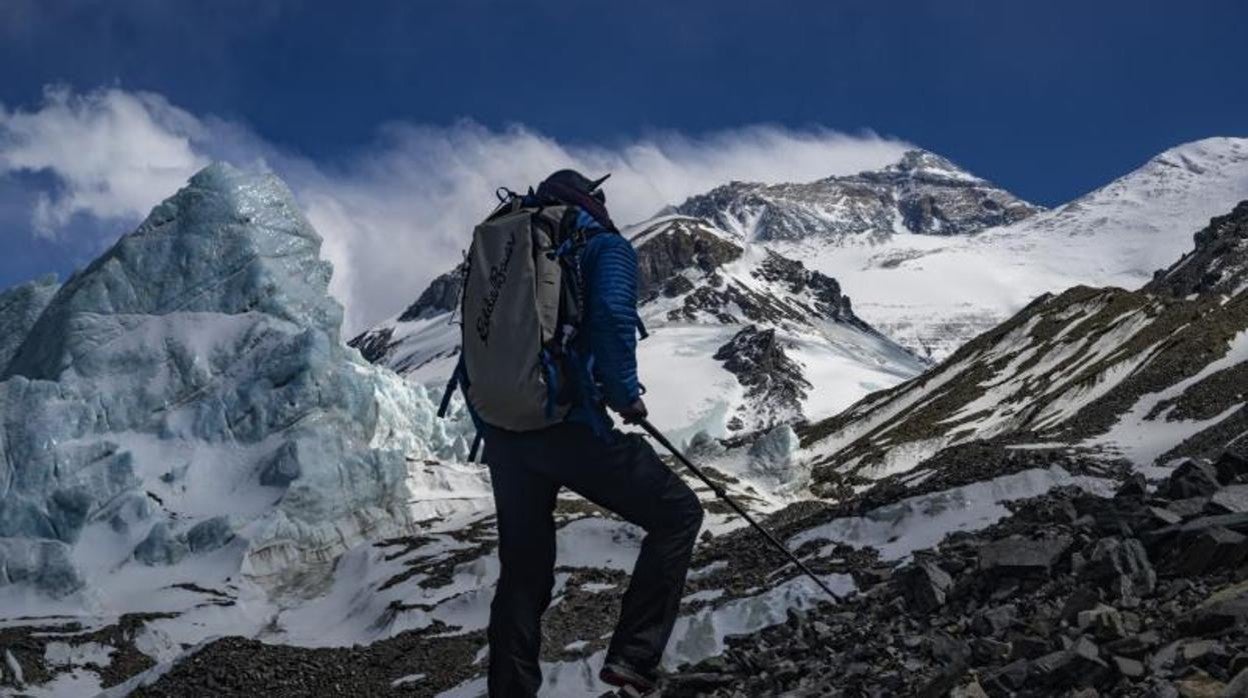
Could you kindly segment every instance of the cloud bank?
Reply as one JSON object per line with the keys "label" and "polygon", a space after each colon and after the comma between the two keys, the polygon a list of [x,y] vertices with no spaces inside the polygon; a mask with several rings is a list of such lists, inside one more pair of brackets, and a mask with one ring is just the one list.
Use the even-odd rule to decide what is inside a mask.
{"label": "cloud bank", "polygon": [[208,163],[208,159],[192,147],[192,140],[202,140],[207,136],[201,123],[194,116],[173,106],[159,95],[108,90],[80,97],[61,87],[46,90],[42,107],[36,112],[8,111],[0,104],[0,173],[49,171],[58,179],[56,191],[39,192],[31,220],[36,235],[55,236],[75,214],[86,213],[104,219],[141,217],[157,200],[180,187],[187,177]]}
{"label": "cloud bank", "polygon": [[[565,144],[521,126],[494,131],[467,120],[443,128],[399,123],[381,127],[375,140],[341,161],[320,162],[272,146],[244,125],[181,110],[157,94],[109,89],[80,94],[54,87],[36,110],[7,110],[0,104],[0,187],[8,175],[41,174],[44,182],[31,206],[29,224],[38,236],[61,237],[74,216],[90,216],[117,224],[113,237],[122,233],[209,161],[220,158],[241,166],[272,169],[286,180],[325,241],[325,254],[336,266],[331,290],[347,307],[348,332],[358,331],[402,310],[434,276],[456,263],[474,225],[495,203],[493,192],[502,185],[521,191],[557,168],[572,167],[590,174],[614,173],[606,188],[613,217],[621,224],[643,220],[664,207],[729,181],[806,181],[879,167],[896,160],[909,145],[870,134],[852,135],[817,129],[797,131],[765,126],[754,126],[697,137],[661,132],[611,146]],[[23,244],[11,235],[2,244]]]}

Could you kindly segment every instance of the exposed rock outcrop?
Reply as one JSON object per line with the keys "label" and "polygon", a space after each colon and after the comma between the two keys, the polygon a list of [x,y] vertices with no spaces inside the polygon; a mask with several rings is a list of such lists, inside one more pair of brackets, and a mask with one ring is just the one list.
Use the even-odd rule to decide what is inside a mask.
{"label": "exposed rock outcrop", "polygon": [[750,407],[741,409],[736,423],[756,427],[769,427],[775,423],[802,419],[801,402],[813,386],[803,376],[801,366],[788,357],[774,329],[759,329],[751,324],[741,330],[729,342],[718,349],[713,358],[722,362],[725,368],[734,374],[746,389],[751,402]]}

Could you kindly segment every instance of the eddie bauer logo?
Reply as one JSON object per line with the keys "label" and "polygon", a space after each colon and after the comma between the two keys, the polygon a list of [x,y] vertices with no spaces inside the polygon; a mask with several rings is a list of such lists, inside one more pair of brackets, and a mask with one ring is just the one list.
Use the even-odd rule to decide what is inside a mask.
{"label": "eddie bauer logo", "polygon": [[484,302],[475,323],[475,327],[482,344],[488,346],[491,319],[502,288],[505,283],[515,244],[514,232],[508,239],[503,251],[503,256],[499,263],[491,267],[488,278],[489,289]]}

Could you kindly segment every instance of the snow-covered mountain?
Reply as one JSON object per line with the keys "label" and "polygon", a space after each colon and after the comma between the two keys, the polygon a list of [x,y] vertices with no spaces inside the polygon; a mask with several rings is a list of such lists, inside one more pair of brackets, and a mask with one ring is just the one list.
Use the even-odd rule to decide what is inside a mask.
{"label": "snow-covered mountain", "polygon": [[[679,410],[660,419],[684,424],[690,455],[848,600],[833,605],[698,484],[708,512],[666,666],[704,662],[669,686],[672,695],[798,685],[793,657],[834,669],[837,681],[909,691],[964,678],[968,645],[987,685],[1009,687],[1017,676],[1085,676],[1064,667],[1086,660],[1089,680],[1104,681],[1118,643],[1088,649],[1074,621],[1056,624],[1082,584],[1102,584],[1107,604],[1128,587],[1096,570],[1152,570],[1129,527],[1143,526],[1159,575],[1189,575],[1140,589],[1141,619],[1166,638],[1189,626],[1178,615],[1240,593],[1222,569],[1184,550],[1248,554],[1243,515],[1198,517],[1240,506],[1248,464],[1184,465],[1152,500],[1139,482],[1108,498],[1131,471],[1165,476],[1174,457],[1243,449],[1248,287],[1247,203],[1196,234],[1196,248],[1138,292],[1083,287],[1044,297],[917,379],[921,364],[862,320],[834,278],[702,219],[671,214],[628,231],[641,260],[642,311],[654,335],[641,345],[652,407]],[[61,286],[46,280],[0,295],[0,320],[23,336],[2,346],[3,469],[0,484],[0,687],[34,695],[246,695],[276,691],[478,696],[484,691],[484,628],[498,572],[488,476],[483,467],[461,462],[469,429],[462,418],[435,420],[429,392],[339,344],[340,308],[325,294],[328,268],[318,257],[319,240],[277,180],[213,165],[101,258]],[[600,695],[596,672],[641,533],[566,493],[557,503],[558,571],[541,654],[547,696]],[[454,362],[454,274],[437,281],[397,321],[354,342],[372,358],[430,379]],[[1153,644],[1132,655],[1157,676],[1190,650]],[[1009,620],[1009,613],[1033,615],[1068,634],[1050,639]],[[1025,654],[1011,664],[993,652],[1006,636]],[[835,401],[870,392],[872,381],[886,386],[839,415]],[[786,424],[748,435],[752,429],[805,416],[796,433]],[[727,653],[726,635],[748,634]]]}
{"label": "snow-covered mountain", "polygon": [[[700,430],[717,437],[830,416],[868,393],[918,374],[924,367],[922,362],[859,319],[837,281],[758,245],[753,245],[700,219],[672,214],[624,231],[636,247],[639,259],[640,313],[651,335],[639,345],[639,364],[653,418],[680,439],[692,438]],[[460,329],[454,316],[460,276],[456,270],[440,277],[400,316],[351,340],[367,359],[387,366],[419,382],[440,384],[449,375],[457,356]]]}
{"label": "snow-covered mountain", "polygon": [[704,219],[747,240],[770,241],[816,240],[841,245],[859,238],[877,242],[897,234],[960,235],[1025,219],[1040,209],[964,170],[936,154],[917,149],[906,152],[898,162],[884,168],[848,176],[834,176],[808,183],[765,184],[733,182],[689,199],[674,208],[676,213]]}
{"label": "snow-covered mountain", "polygon": [[[480,683],[484,625],[497,573],[492,505],[485,467],[462,463],[469,429],[460,407],[452,420],[436,420],[430,393],[384,368],[369,365],[339,342],[341,308],[326,294],[330,266],[319,259],[320,240],[277,179],[214,164],[154,210],[143,224],[62,286],[48,279],[0,295],[5,328],[22,336],[5,345],[0,387],[4,466],[0,472],[0,687],[34,695],[129,694],[251,694],[275,681],[312,693],[328,679],[372,695],[409,685],[428,695],[462,684],[470,696]],[[683,345],[686,359],[734,384],[739,398],[771,416],[724,410],[750,426],[769,424],[813,404],[792,387],[822,380],[804,372],[805,342],[841,361],[874,357],[880,381],[896,382],[919,368],[914,359],[858,321],[834,281],[762,250],[748,251],[695,221],[675,220],[643,232],[648,317],[661,333],[714,327],[708,356]],[[637,530],[568,495],[558,506],[560,583],[546,652],[547,674],[565,696],[600,690],[591,667],[602,658],[603,634],[640,537]],[[813,586],[787,577],[763,590],[764,577],[724,571],[736,548],[729,536],[724,546],[707,546],[677,631],[672,661],[696,661],[719,651],[726,633],[756,629],[783,619],[787,607],[811,603]],[[758,438],[731,446],[701,436],[692,446],[722,485],[755,511],[769,511],[802,494],[805,474],[792,468],[796,435],[783,424]],[[437,287],[411,312],[417,321],[442,317],[446,296]],[[707,536],[726,534],[740,523],[708,503]],[[845,588],[847,566],[839,562],[826,581]]]}
{"label": "snow-covered mountain", "polygon": [[[1189,232],[1248,196],[1248,138],[1211,138],[1178,146],[1157,156],[1138,169],[1066,205],[968,235],[944,236],[901,234],[889,223],[863,224],[861,235],[828,237],[819,232],[825,224],[815,224],[809,236],[770,236],[768,247],[831,276],[854,291],[857,314],[885,334],[919,354],[940,361],[965,342],[1003,321],[1042,293],[1059,292],[1076,285],[1137,287],[1187,249]],[[771,218],[806,219],[810,206],[794,203],[791,214],[770,213]],[[740,204],[735,200],[721,202],[718,211],[731,211]],[[723,214],[707,209],[701,214],[713,218]]]}
{"label": "snow-covered mountain", "polygon": [[[1041,297],[1006,322],[971,341],[922,377],[867,399],[833,419],[803,430],[802,456],[812,468],[813,492],[832,506],[794,505],[772,517],[792,546],[818,560],[827,550],[865,543],[879,557],[856,568],[857,596],[790,614],[785,623],[731,639],[728,650],[668,678],[662,689],[667,696],[816,695],[1046,696],[1051,695],[1243,695],[1248,689],[1248,667],[1229,659],[1248,649],[1248,593],[1242,567],[1248,548],[1248,199],[1195,234],[1195,247],[1137,291],[1083,287]],[[914,557],[897,565],[894,545]]]}
{"label": "snow-covered mountain", "polygon": [[908,479],[1020,449],[1079,451],[1108,460],[1123,459],[1139,468],[1162,466],[1184,456],[1212,457],[1229,448],[1248,448],[1248,239],[1248,204],[1245,200],[1228,215],[1217,217],[1195,235],[1196,247],[1138,291],[1081,287],[1042,297],[998,327],[968,343],[938,367],[899,387],[876,393],[831,420],[812,426],[803,436],[821,491],[828,493],[890,477]]}

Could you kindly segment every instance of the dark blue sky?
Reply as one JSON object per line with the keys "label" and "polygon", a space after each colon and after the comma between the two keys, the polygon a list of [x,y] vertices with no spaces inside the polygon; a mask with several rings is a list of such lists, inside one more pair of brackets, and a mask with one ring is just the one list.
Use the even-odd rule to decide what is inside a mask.
{"label": "dark blue sky", "polygon": [[494,127],[518,122],[565,141],[608,143],[659,128],[692,133],[756,123],[874,131],[922,144],[1038,203],[1059,204],[1128,170],[1169,145],[1206,136],[1248,134],[1248,55],[1244,51],[1248,2],[1126,2],[880,2],[640,2],[289,2],[42,2],[15,0],[0,34],[0,100],[11,107],[36,103],[45,84],[60,82],[84,90],[108,84],[158,92],[196,114],[210,113],[248,123],[266,139],[320,159],[332,159],[372,139],[379,124],[393,119],[442,125],[464,116]]}

